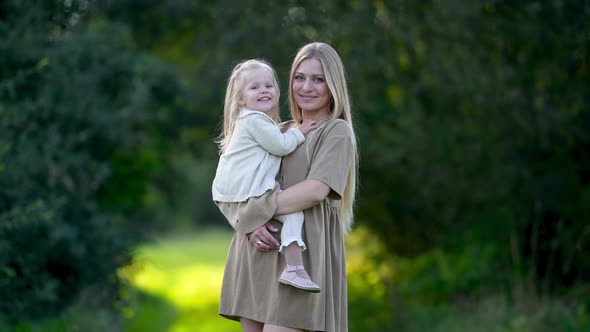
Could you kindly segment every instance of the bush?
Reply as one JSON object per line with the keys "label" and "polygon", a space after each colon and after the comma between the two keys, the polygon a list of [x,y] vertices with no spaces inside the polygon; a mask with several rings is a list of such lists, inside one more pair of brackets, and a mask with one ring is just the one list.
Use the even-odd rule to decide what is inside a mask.
{"label": "bush", "polygon": [[462,306],[443,304],[435,306],[414,307],[406,312],[406,316],[401,321],[397,322],[396,331],[414,332],[449,332],[453,331],[478,332],[578,332],[587,331],[590,326],[590,316],[587,308],[583,306],[572,306],[568,303],[559,299],[538,300],[533,298],[528,298],[513,302],[508,301],[500,296],[488,296]]}
{"label": "bush", "polygon": [[93,288],[108,303],[116,300],[119,282],[115,271],[130,261],[129,249],[135,239],[127,230],[124,217],[139,207],[149,175],[155,169],[156,157],[144,151],[150,149],[150,140],[146,134],[150,111],[158,101],[153,98],[153,88],[164,71],[153,61],[133,51],[123,28],[98,22],[90,26],[79,23],[85,16],[84,8],[64,8],[68,1],[23,6],[14,0],[0,4],[0,71],[2,75],[0,83],[0,299],[0,315],[10,320],[36,320],[57,315],[78,299],[84,290]]}

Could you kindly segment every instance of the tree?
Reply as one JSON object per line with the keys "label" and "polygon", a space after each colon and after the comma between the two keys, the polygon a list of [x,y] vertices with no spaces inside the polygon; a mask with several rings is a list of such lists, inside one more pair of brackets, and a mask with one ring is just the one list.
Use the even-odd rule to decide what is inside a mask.
{"label": "tree", "polygon": [[0,299],[0,315],[12,320],[39,319],[58,314],[83,293],[93,292],[92,297],[110,305],[117,299],[120,283],[116,270],[130,262],[130,247],[139,239],[129,231],[129,218],[141,205],[149,177],[158,169],[157,150],[149,134],[153,121],[152,110],[165,105],[165,99],[158,93],[160,81],[174,75],[157,61],[134,50],[124,27],[97,21],[87,24],[85,2],[39,2],[31,5],[8,0],[0,6],[0,71],[2,75],[0,82]]}

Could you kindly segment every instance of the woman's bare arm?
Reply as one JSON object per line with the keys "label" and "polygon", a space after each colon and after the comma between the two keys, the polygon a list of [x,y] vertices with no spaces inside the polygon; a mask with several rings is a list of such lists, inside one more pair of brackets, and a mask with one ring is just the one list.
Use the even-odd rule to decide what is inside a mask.
{"label": "woman's bare arm", "polygon": [[[277,195],[277,209],[275,213],[277,215],[292,213],[306,209],[318,204],[327,197],[331,189],[327,185],[320,181],[316,180],[304,180],[284,190]],[[280,243],[271,235],[279,230],[270,223],[267,223],[249,234],[249,241],[259,250],[265,252],[278,248]]]}
{"label": "woman's bare arm", "polygon": [[318,204],[326,198],[330,192],[330,187],[318,180],[309,179],[298,183],[284,190],[277,195],[277,209],[275,213],[278,215],[291,213],[304,210]]}

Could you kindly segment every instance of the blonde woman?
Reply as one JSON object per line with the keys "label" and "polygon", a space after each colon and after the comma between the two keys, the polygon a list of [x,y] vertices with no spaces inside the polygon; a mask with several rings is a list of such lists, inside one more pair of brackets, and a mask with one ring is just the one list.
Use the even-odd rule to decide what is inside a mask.
{"label": "blonde woman", "polygon": [[[289,99],[291,115],[294,120],[283,124],[288,129],[308,121],[317,121],[317,127],[307,135],[305,142],[283,159],[279,179],[284,190],[259,200],[251,201],[249,207],[263,215],[286,214],[302,210],[305,215],[303,238],[309,249],[303,253],[302,265],[309,266],[308,272],[312,278],[323,290],[319,293],[304,292],[277,282],[277,277],[283,272],[284,266],[278,255],[276,235],[281,224],[258,219],[242,220],[255,228],[247,235],[238,234],[232,238],[223,280],[219,314],[227,318],[240,321],[243,332],[315,331],[348,332],[347,311],[347,287],[344,236],[352,225],[357,171],[357,150],[343,65],[339,55],[330,45],[323,43],[309,43],[299,50],[292,64],[289,82]],[[225,214],[240,213],[235,210]]]}

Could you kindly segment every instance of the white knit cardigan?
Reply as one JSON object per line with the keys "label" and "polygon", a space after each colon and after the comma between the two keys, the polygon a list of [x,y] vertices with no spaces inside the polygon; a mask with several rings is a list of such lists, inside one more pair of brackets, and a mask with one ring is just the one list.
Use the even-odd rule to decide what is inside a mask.
{"label": "white knit cardigan", "polygon": [[281,157],[293,152],[299,145],[305,141],[305,137],[299,129],[293,128],[284,133],[281,132],[279,126],[264,112],[242,109],[235,125],[234,131],[229,144],[224,152],[220,157],[212,188],[212,196],[214,201],[223,202],[244,202],[250,197],[256,197],[275,187],[275,179],[280,167]]}

